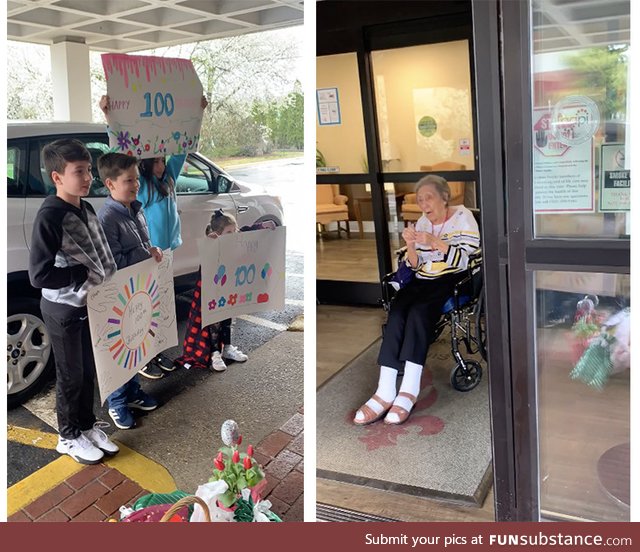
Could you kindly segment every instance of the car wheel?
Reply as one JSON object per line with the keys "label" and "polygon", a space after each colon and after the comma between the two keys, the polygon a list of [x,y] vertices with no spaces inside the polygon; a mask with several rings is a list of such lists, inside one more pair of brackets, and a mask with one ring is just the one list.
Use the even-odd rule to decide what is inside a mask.
{"label": "car wheel", "polygon": [[9,299],[7,323],[7,404],[8,408],[14,408],[39,392],[54,372],[54,361],[50,337],[42,319],[39,306],[39,299],[22,297],[14,300]]}

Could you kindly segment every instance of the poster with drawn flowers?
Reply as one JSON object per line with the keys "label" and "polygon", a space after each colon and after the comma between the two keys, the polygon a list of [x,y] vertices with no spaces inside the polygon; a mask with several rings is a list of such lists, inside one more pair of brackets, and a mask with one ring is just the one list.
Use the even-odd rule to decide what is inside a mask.
{"label": "poster with drawn flowers", "polygon": [[178,344],[177,327],[173,281],[172,252],[166,249],[161,262],[157,262],[152,258],[119,270],[109,281],[91,290],[87,299],[89,321],[101,401],[105,401],[107,396],[131,379],[150,360],[163,351]]}
{"label": "poster with drawn flowers", "polygon": [[273,230],[260,230],[227,234],[216,239],[201,238],[198,242],[202,267],[201,309],[203,326],[241,315],[264,311],[284,309],[285,285],[285,227],[279,227]]}
{"label": "poster with drawn flowers", "polygon": [[107,94],[109,98],[110,123],[109,132],[110,146],[115,151],[140,158],[149,158],[197,151],[202,119],[201,101],[203,88],[191,61],[186,59],[120,54],[102,54],[102,62],[107,84]]}

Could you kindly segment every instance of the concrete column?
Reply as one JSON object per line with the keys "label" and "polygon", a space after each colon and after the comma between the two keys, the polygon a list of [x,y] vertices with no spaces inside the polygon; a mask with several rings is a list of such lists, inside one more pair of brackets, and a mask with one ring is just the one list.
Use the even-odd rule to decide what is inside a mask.
{"label": "concrete column", "polygon": [[51,57],[54,111],[54,119],[65,121],[92,122],[90,74],[89,49],[86,44],[67,40],[62,41],[51,45]]}

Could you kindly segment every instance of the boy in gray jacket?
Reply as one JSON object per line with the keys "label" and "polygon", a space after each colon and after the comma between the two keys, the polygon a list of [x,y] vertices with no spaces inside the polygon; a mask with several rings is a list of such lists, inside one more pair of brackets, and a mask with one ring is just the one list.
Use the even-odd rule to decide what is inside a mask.
{"label": "boy in gray jacket", "polygon": [[92,179],[91,168],[91,156],[82,142],[74,139],[59,139],[45,146],[42,152],[45,167],[56,188],[56,195],[47,197],[42,204],[34,221],[29,263],[29,275],[32,286],[42,289],[41,312],[50,337],[56,363],[56,409],[59,437],[56,449],[60,454],[67,454],[79,463],[98,464],[105,454],[111,455],[117,453],[119,449],[100,428],[93,411],[95,367],[86,306],[87,296],[90,289],[110,278],[116,271],[115,263],[103,231],[91,205],[81,199],[89,194]]}
{"label": "boy in gray jacket", "polygon": [[[159,263],[162,258],[162,250],[151,245],[147,224],[141,204],[137,199],[139,179],[136,157],[115,153],[107,153],[98,159],[98,171],[103,182],[110,191],[110,195],[97,214],[99,218],[118,269],[129,266],[152,257]],[[154,398],[143,392],[137,375],[107,397],[109,407],[108,411],[116,426],[121,429],[129,429],[136,426],[130,408],[148,411],[156,409],[158,404]]]}

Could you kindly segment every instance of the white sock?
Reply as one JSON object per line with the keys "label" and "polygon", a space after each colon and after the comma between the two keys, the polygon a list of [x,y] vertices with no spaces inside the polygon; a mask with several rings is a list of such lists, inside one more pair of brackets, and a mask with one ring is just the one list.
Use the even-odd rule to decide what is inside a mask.
{"label": "white sock", "polygon": [[[385,366],[381,366],[379,380],[377,389],[375,393],[380,399],[386,402],[392,402],[396,396],[396,382],[398,370]],[[365,404],[375,412],[376,414],[381,412],[383,408],[378,402],[370,398]],[[361,421],[366,417],[359,409],[355,417],[355,421]]]}
{"label": "white sock", "polygon": [[[423,366],[406,360],[405,365],[404,374],[400,388],[400,392],[405,392],[417,397],[420,391],[420,384],[423,368]],[[403,396],[399,396],[394,400],[394,404],[409,411],[411,407],[411,401]],[[397,423],[399,420],[399,416],[395,413],[389,413],[386,417],[390,423]]]}

